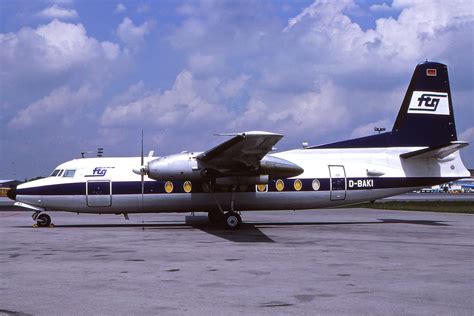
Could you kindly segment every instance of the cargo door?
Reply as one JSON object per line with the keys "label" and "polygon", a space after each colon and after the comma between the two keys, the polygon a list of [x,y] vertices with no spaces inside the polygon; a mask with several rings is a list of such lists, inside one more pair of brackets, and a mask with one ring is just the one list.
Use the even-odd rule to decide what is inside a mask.
{"label": "cargo door", "polygon": [[105,181],[87,181],[87,205],[90,207],[111,207],[111,181],[103,180]]}

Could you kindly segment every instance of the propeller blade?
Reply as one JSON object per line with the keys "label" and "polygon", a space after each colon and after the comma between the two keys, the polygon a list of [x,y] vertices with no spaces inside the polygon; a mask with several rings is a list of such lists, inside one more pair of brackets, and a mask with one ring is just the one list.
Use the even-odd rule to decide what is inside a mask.
{"label": "propeller blade", "polygon": [[[143,211],[144,205],[144,176],[145,170],[141,170],[141,205]],[[143,130],[142,128],[141,135],[141,169],[144,169],[144,135]]]}
{"label": "propeller blade", "polygon": [[143,211],[144,203],[144,175],[141,175],[141,203],[142,209]]}
{"label": "propeller blade", "polygon": [[145,165],[144,164],[144,133],[142,128],[141,133],[141,166]]}

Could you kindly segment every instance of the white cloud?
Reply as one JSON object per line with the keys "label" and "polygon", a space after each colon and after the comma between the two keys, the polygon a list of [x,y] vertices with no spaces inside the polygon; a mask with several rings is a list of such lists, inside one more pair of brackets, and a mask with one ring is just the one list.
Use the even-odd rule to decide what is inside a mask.
{"label": "white cloud", "polygon": [[[175,82],[172,88],[163,92],[146,92],[141,96],[135,99],[120,105],[114,104],[108,105],[102,116],[101,122],[104,127],[110,127],[127,126],[139,124],[149,124],[155,127],[165,128],[177,125],[182,126],[191,126],[195,123],[207,124],[218,120],[228,116],[224,107],[212,103],[207,100],[205,96],[200,95],[201,91],[205,90],[203,84],[195,81],[192,74],[188,71],[182,71],[177,77]],[[136,88],[131,88],[129,91],[133,92]]]}
{"label": "white cloud", "polygon": [[58,20],[54,20],[47,24],[39,26],[35,29],[25,27],[15,33],[0,34],[0,63],[2,67],[0,77],[6,96],[21,95],[33,85],[35,90],[44,85],[49,85],[45,91],[49,91],[60,81],[63,85],[65,80],[81,80],[85,78],[98,84],[102,84],[108,76],[113,76],[114,70],[124,66],[126,56],[117,44],[106,41],[101,42],[92,37],[88,36],[86,30],[82,24],[65,23]]}
{"label": "white cloud", "polygon": [[137,48],[144,43],[145,36],[150,33],[153,27],[153,22],[149,21],[145,22],[140,25],[135,25],[131,19],[126,16],[119,25],[116,32],[118,37],[126,44],[133,48]]}
{"label": "white cloud", "polygon": [[82,24],[70,24],[55,20],[45,25],[41,25],[36,29],[32,29],[28,27],[23,28],[17,33],[0,34],[0,44],[2,48],[0,55],[2,65],[7,66],[11,64],[18,66],[23,65],[31,71],[37,69],[41,69],[47,72],[53,72],[61,71],[76,66],[83,66],[91,60],[99,58],[112,59],[116,58],[120,51],[119,46],[110,42],[99,42],[95,39],[87,36],[86,30]]}
{"label": "white cloud", "polygon": [[230,125],[231,128],[237,130],[262,129],[279,132],[294,138],[310,134],[313,141],[315,136],[324,135],[329,130],[333,130],[338,126],[345,124],[352,115],[341,103],[344,98],[345,92],[337,87],[328,80],[315,91],[309,91],[305,93],[298,94],[276,93],[272,92],[262,93],[253,97],[248,103],[244,112],[238,115]]}
{"label": "white cloud", "polygon": [[386,12],[394,10],[390,6],[385,3],[381,3],[383,4],[377,4],[371,5],[369,9],[372,11],[377,12]]}
{"label": "white cloud", "polygon": [[197,53],[192,55],[188,58],[188,64],[190,68],[193,72],[198,72],[205,73],[214,72],[216,65],[217,67],[218,60],[215,55]]}
{"label": "white cloud", "polygon": [[371,135],[375,133],[374,128],[376,127],[381,128],[385,128],[387,132],[391,130],[392,127],[394,122],[392,122],[387,119],[383,119],[356,127],[352,132],[350,136],[351,138],[355,138],[367,136]]}
{"label": "white cloud", "polygon": [[[232,130],[251,129],[278,130],[288,135],[297,134],[303,135],[305,130],[317,135],[342,135],[362,136],[373,133],[372,121],[391,128],[415,65],[427,58],[450,64],[449,58],[460,64],[470,60],[469,45],[472,51],[472,32],[470,28],[474,23],[474,18],[468,5],[459,0],[453,7],[442,1],[432,3],[421,1],[394,1],[392,7],[381,5],[371,10],[389,9],[400,11],[398,18],[381,18],[377,20],[375,28],[364,30],[345,13],[359,6],[352,0],[339,1],[317,0],[288,21],[286,26],[278,25],[259,8],[240,4],[238,8],[216,2],[187,3],[177,10],[184,16],[182,23],[170,36],[171,45],[184,54],[189,68],[197,76],[209,79],[219,77],[220,87],[238,72],[245,72],[251,79],[251,83],[246,82],[243,88],[234,94],[243,103],[232,109],[236,119],[228,125]],[[457,47],[457,58],[451,57],[453,47]],[[257,11],[260,15],[254,18]],[[218,97],[214,102],[220,102]]]}
{"label": "white cloud", "polygon": [[137,13],[142,13],[140,14],[146,13],[150,11],[150,6],[146,4],[143,4],[139,5],[137,9]]}
{"label": "white cloud", "polygon": [[56,3],[63,4],[73,4],[74,2],[74,0],[46,0],[46,2]]}
{"label": "white cloud", "polygon": [[98,98],[101,93],[89,84],[84,84],[79,89],[74,90],[67,86],[60,87],[54,90],[47,96],[30,104],[25,108],[18,112],[14,118],[9,123],[9,127],[16,128],[25,128],[33,126],[41,126],[47,124],[57,127],[59,124],[63,126],[69,126],[77,119],[77,115],[83,108],[88,106],[90,102]]}
{"label": "white cloud", "polygon": [[251,77],[251,76],[243,74],[242,74],[235,78],[232,78],[226,82],[223,83],[220,87],[220,92],[223,96],[225,98],[232,98],[237,96],[245,89],[248,82]]}
{"label": "white cloud", "polygon": [[228,123],[233,118],[226,106],[226,97],[221,88],[227,84],[216,79],[202,80],[196,79],[190,71],[184,70],[178,74],[172,87],[164,91],[147,91],[141,82],[131,86],[125,93],[118,96],[108,104],[100,120],[100,133],[107,141],[109,145],[116,145],[125,142],[130,142],[130,133],[138,132],[140,128],[145,127],[148,135],[146,139],[161,150],[175,151],[207,148],[210,135],[228,129]]}
{"label": "white cloud", "polygon": [[395,71],[403,70],[406,65],[411,66],[427,58],[434,59],[450,50],[457,39],[445,35],[446,30],[450,33],[468,22],[472,25],[474,18],[470,5],[462,1],[457,1],[451,4],[441,1],[428,2],[424,1],[394,1],[392,7],[401,10],[398,19],[388,18],[381,18],[376,21],[376,28],[364,31],[344,14],[344,10],[354,5],[353,1],[317,1],[289,20],[285,31],[294,36],[299,43],[304,44],[301,48],[313,50],[318,54],[319,61],[329,65],[336,65],[339,71],[345,71],[366,68],[371,65],[382,65],[389,61]]}
{"label": "white cloud", "polygon": [[117,13],[122,13],[126,11],[127,9],[125,5],[121,3],[117,4],[117,5],[114,12]]}
{"label": "white cloud", "polygon": [[61,7],[57,4],[53,4],[52,6],[45,9],[38,13],[37,14],[39,17],[47,19],[74,19],[78,18],[78,13],[73,9],[69,9]]}
{"label": "white cloud", "polygon": [[474,127],[470,127],[460,134],[459,138],[462,141],[467,141],[471,143],[474,143]]}
{"label": "white cloud", "polygon": [[341,14],[342,10],[350,7],[354,4],[352,0],[342,0],[337,2],[325,0],[315,0],[311,5],[306,8],[299,14],[295,17],[289,19],[288,24],[284,31],[288,31],[297,24],[301,23],[307,19],[314,19],[318,21],[317,23],[322,25],[324,24],[328,25],[329,24],[342,22],[342,27],[345,27],[349,21],[347,17]]}

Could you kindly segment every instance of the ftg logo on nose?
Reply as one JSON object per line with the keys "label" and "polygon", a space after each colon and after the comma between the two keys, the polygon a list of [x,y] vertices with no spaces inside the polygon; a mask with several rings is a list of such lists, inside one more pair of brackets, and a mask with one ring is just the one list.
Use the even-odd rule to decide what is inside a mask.
{"label": "ftg logo on nose", "polygon": [[423,91],[414,91],[411,100],[408,110],[408,113],[427,114],[445,115],[449,115],[448,93],[429,92]]}
{"label": "ftg logo on nose", "polygon": [[100,176],[105,176],[105,175],[107,171],[107,169],[103,168],[97,167],[93,169],[93,175]]}
{"label": "ftg logo on nose", "polygon": [[101,177],[105,176],[109,167],[96,167],[92,170],[92,174],[85,175],[85,177]]}

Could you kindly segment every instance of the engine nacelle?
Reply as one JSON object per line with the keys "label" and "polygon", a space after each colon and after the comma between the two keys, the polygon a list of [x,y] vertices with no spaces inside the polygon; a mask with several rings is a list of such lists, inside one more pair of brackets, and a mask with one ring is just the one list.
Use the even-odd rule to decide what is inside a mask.
{"label": "engine nacelle", "polygon": [[[231,170],[218,170],[204,164],[197,159],[197,154],[193,153],[181,153],[168,156],[161,157],[151,161],[148,164],[144,169],[149,178],[156,180],[187,180],[192,181],[204,179],[221,178],[227,178],[220,181],[244,184],[267,183],[269,176],[273,178],[279,177],[283,178],[296,176],[300,174],[305,170],[293,163],[283,159],[271,156],[265,156],[259,163],[258,168],[252,170],[235,172]],[[135,173],[140,174],[141,170],[136,170]]]}
{"label": "engine nacelle", "polygon": [[156,180],[194,180],[201,179],[202,177],[194,154],[190,153],[182,153],[161,157],[151,161],[148,164],[147,173],[149,178]]}
{"label": "engine nacelle", "polygon": [[279,177],[285,178],[288,177],[292,177],[297,176],[304,172],[304,169],[297,165],[291,162],[284,159],[272,156],[265,156],[260,162],[259,171],[263,174],[267,174],[274,178]]}

